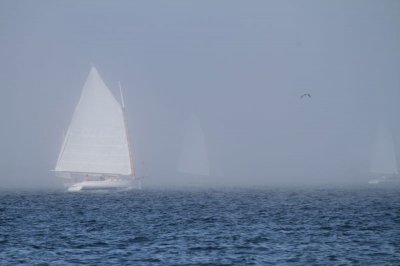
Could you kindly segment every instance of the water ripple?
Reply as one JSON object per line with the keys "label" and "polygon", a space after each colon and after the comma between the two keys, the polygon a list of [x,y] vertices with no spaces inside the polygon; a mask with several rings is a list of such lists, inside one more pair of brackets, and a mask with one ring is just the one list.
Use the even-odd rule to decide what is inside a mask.
{"label": "water ripple", "polygon": [[98,265],[121,264],[147,265],[228,265],[301,264],[334,265],[339,264],[400,265],[400,191],[395,189],[340,189],[283,190],[215,190],[193,191],[137,191],[118,193],[66,193],[62,192],[42,193],[0,193],[0,260],[2,265],[27,264],[89,264]]}

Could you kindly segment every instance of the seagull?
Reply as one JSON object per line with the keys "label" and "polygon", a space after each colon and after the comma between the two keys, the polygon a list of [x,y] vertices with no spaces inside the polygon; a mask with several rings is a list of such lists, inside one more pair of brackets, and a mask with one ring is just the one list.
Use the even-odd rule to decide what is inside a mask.
{"label": "seagull", "polygon": [[309,93],[305,93],[300,96],[301,99],[305,97],[311,98],[311,94]]}

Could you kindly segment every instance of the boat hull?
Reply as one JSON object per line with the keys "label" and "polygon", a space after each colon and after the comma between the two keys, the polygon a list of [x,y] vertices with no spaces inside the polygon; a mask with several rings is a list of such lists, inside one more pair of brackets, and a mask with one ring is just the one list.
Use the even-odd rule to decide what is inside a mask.
{"label": "boat hull", "polygon": [[395,185],[399,185],[400,183],[400,176],[396,175],[392,175],[394,176],[382,176],[369,180],[368,183],[370,185],[381,185],[386,184],[391,186]]}
{"label": "boat hull", "polygon": [[71,192],[83,191],[92,190],[128,190],[133,188],[133,182],[130,180],[117,179],[113,179],[111,180],[104,180],[84,181],[75,183],[68,185],[67,191]]}

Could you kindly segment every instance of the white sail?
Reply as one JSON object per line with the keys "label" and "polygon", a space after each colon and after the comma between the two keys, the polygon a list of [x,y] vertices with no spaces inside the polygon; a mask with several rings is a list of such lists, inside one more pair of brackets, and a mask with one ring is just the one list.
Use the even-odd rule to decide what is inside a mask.
{"label": "white sail", "polygon": [[375,173],[384,174],[398,174],[398,170],[396,158],[394,142],[392,133],[386,128],[381,127],[378,133],[378,138],[374,148],[371,164],[371,172]]}
{"label": "white sail", "polygon": [[79,102],[75,110],[61,149],[55,170],[59,172],[86,173],[121,175],[133,175],[133,167],[131,160],[127,133],[123,111],[120,104],[116,100],[99,75],[96,69],[93,66],[83,88]]}
{"label": "white sail", "polygon": [[183,141],[183,146],[178,162],[177,170],[180,172],[195,175],[209,176],[210,172],[209,161],[206,146],[204,134],[200,122],[195,118],[191,118],[186,124],[186,128],[185,135]]}

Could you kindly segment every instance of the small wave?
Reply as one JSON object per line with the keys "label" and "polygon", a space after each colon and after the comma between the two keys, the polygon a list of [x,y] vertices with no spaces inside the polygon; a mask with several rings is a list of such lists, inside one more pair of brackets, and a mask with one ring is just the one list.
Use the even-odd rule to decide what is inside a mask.
{"label": "small wave", "polygon": [[151,240],[146,237],[142,236],[137,236],[133,238],[128,238],[130,239],[126,240],[126,242],[131,243],[140,243],[149,241]]}

